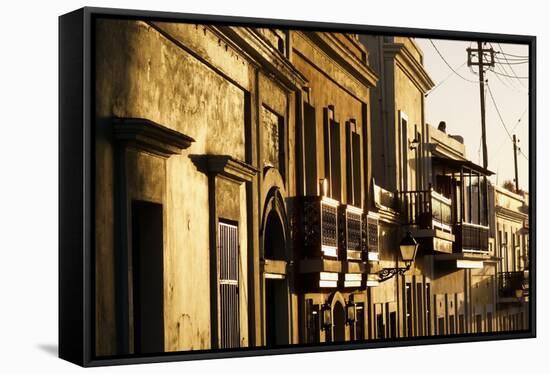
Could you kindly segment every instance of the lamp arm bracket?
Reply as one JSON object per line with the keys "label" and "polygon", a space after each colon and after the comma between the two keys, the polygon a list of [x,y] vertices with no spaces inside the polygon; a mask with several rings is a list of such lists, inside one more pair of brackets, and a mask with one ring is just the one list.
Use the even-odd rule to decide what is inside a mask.
{"label": "lamp arm bracket", "polygon": [[379,282],[383,282],[390,279],[396,275],[403,275],[410,269],[411,265],[409,262],[406,267],[384,268],[377,273],[377,274],[379,278]]}

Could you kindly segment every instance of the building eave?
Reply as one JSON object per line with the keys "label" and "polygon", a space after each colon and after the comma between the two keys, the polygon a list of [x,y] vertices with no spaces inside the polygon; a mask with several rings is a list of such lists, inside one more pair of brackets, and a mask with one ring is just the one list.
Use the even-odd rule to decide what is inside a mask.
{"label": "building eave", "polygon": [[368,66],[366,62],[359,59],[348,50],[339,39],[330,33],[320,32],[305,32],[303,34],[317,44],[318,47],[333,60],[362,83],[372,88],[376,86],[379,79],[378,75]]}
{"label": "building eave", "polygon": [[404,72],[420,91],[424,94],[436,85],[435,84],[423,66],[414,56],[404,44],[400,43],[386,43],[384,46],[384,56],[394,58],[396,63]]}
{"label": "building eave", "polygon": [[514,220],[519,222],[523,222],[529,218],[528,214],[523,213],[500,206],[497,205],[495,208],[495,211],[497,215],[497,218],[502,218],[510,220]]}
{"label": "building eave", "polygon": [[283,55],[266,41],[257,33],[253,29],[249,28],[225,26],[219,26],[220,32],[228,36],[231,40],[238,41],[241,48],[256,61],[266,68],[272,75],[285,84],[290,92],[297,89],[301,90],[307,85],[308,81],[291,63],[288,58]]}

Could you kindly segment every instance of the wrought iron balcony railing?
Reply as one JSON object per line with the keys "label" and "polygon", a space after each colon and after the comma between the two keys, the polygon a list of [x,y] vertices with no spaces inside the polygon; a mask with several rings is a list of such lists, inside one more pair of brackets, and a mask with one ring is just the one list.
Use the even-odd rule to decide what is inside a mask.
{"label": "wrought iron balcony railing", "polygon": [[455,244],[456,252],[487,252],[489,249],[489,227],[465,222],[455,225],[454,232],[456,239]]}
{"label": "wrought iron balcony railing", "polygon": [[402,200],[402,211],[406,224],[416,226],[422,229],[439,229],[451,233],[452,231],[452,209],[451,200],[440,194],[430,189],[431,190],[413,191],[401,192]]}
{"label": "wrought iron balcony railing", "polygon": [[339,202],[325,197],[312,196],[302,198],[300,211],[298,218],[297,226],[304,251],[301,256],[314,258],[319,256],[337,258],[338,256],[339,239],[338,210]]}
{"label": "wrought iron balcony railing", "polygon": [[298,247],[301,252],[299,256],[303,258],[317,258],[321,257],[330,260],[364,261],[369,260],[378,261],[379,240],[378,235],[378,217],[374,212],[364,213],[361,208],[349,205],[344,205],[333,199],[317,196],[307,196],[300,199],[296,217],[296,237],[299,242]]}
{"label": "wrought iron balcony railing", "polygon": [[514,297],[518,297],[528,296],[529,290],[529,286],[528,271],[516,271],[514,272],[502,272],[498,274],[498,289],[499,297],[503,298]]}
{"label": "wrought iron balcony railing", "polygon": [[341,221],[341,231],[342,241],[344,245],[345,251],[342,251],[341,255],[342,259],[351,260],[362,260],[363,235],[362,222],[363,214],[361,209],[350,205],[342,205],[340,217]]}

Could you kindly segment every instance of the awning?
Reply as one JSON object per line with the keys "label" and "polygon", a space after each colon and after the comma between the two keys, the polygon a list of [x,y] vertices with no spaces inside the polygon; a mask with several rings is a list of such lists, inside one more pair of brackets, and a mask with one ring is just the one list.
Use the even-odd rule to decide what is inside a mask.
{"label": "awning", "polygon": [[469,169],[478,173],[482,175],[489,176],[493,175],[495,173],[476,164],[466,159],[452,159],[444,157],[437,156],[433,156],[432,159],[433,162],[448,166],[457,169],[457,170],[462,168]]}

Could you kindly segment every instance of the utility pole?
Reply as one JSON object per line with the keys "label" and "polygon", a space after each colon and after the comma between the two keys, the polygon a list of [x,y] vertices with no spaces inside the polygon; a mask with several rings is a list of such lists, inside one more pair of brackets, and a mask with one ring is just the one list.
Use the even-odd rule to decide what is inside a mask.
{"label": "utility pole", "polygon": [[[494,67],[494,51],[492,48],[488,49],[489,48],[484,49],[481,41],[477,41],[477,49],[467,48],[468,56],[468,67],[473,65],[478,67],[479,75],[480,92],[481,110],[482,143],[483,155],[483,165],[486,170],[488,165],[488,163],[486,133],[485,108],[485,96],[484,94],[485,88],[484,67]],[[488,56],[488,62],[484,57]]]}
{"label": "utility pole", "polygon": [[519,142],[519,140],[516,140],[516,136],[517,135],[513,134],[513,145],[514,157],[515,177],[515,181],[516,193],[519,193],[519,188],[518,171],[517,156],[517,152],[519,148],[517,146],[517,142]]}

